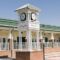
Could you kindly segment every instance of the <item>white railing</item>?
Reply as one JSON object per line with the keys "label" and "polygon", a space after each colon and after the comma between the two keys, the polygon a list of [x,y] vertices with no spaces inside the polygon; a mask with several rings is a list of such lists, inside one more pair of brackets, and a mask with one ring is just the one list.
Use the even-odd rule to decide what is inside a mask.
{"label": "white railing", "polygon": [[6,43],[0,42],[0,50],[9,50],[9,43]]}
{"label": "white railing", "polygon": [[53,45],[53,47],[60,47],[60,42],[54,42]]}
{"label": "white railing", "polygon": [[60,47],[60,42],[45,42],[44,45],[45,43],[45,47]]}
{"label": "white railing", "polygon": [[22,49],[28,49],[28,43],[26,42],[22,42]]}
{"label": "white railing", "polygon": [[41,41],[40,43],[39,46],[40,44],[40,49],[43,49],[43,43]]}
{"label": "white railing", "polygon": [[[22,49],[20,48],[24,49],[28,49],[29,47],[29,46],[28,42],[18,42],[14,43],[14,49]],[[36,42],[32,42],[32,48],[34,48],[35,49],[37,45]]]}
{"label": "white railing", "polygon": [[15,42],[13,46],[15,50],[16,49],[28,49],[28,45],[27,42]]}
{"label": "white railing", "polygon": [[[15,42],[13,46],[15,50],[16,49],[29,49],[29,45],[28,42]],[[37,42],[32,42],[32,49],[37,49]],[[41,49],[41,44],[39,42],[39,46]]]}
{"label": "white railing", "polygon": [[44,45],[45,43],[45,47],[53,47],[53,43],[51,42],[45,42]]}
{"label": "white railing", "polygon": [[[13,47],[15,48],[13,49],[29,49],[29,46],[28,42],[18,42],[14,43]],[[53,47],[51,48],[56,47],[60,47],[60,42],[53,42],[55,43],[51,42],[45,42],[44,45],[47,49],[48,48]],[[37,42],[32,42],[32,49],[37,49]],[[43,43],[41,42],[39,42],[39,46],[41,50],[43,47]]]}
{"label": "white railing", "polygon": [[36,49],[37,47],[37,42],[32,42],[32,49]]}
{"label": "white railing", "polygon": [[13,44],[13,49],[18,49],[19,48],[19,44],[20,43],[16,42],[14,43]]}

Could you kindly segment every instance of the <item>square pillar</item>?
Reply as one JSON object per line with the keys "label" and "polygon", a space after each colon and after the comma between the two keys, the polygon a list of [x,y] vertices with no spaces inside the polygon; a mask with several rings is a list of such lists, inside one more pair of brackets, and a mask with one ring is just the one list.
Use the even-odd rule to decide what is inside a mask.
{"label": "square pillar", "polygon": [[53,48],[54,46],[54,36],[53,31],[51,34],[52,46]]}
{"label": "square pillar", "polygon": [[26,36],[28,47],[29,52],[31,49],[32,51],[32,36],[31,32],[32,34],[31,30],[30,30],[26,31],[27,36],[26,34]]}
{"label": "square pillar", "polygon": [[22,49],[22,34],[20,30],[19,32],[19,49],[23,50]]}
{"label": "square pillar", "polygon": [[[13,36],[11,32],[10,31],[8,38],[10,41],[10,50],[13,50]],[[7,41],[6,42],[7,44]]]}
{"label": "square pillar", "polygon": [[39,37],[39,31],[36,31],[36,35],[37,45],[37,50],[40,50],[40,46]]}
{"label": "square pillar", "polygon": [[43,47],[43,39],[45,43],[45,40],[44,40],[42,32],[40,32],[40,41],[39,39],[40,43],[40,49],[44,48]]}
{"label": "square pillar", "polygon": [[55,34],[51,33],[51,40],[54,40],[54,35]]}

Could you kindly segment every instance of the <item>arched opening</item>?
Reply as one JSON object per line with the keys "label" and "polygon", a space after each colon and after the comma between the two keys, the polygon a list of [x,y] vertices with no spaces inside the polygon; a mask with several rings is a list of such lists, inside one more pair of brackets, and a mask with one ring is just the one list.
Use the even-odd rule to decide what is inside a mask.
{"label": "arched opening", "polygon": [[48,37],[45,37],[45,42],[48,42]]}
{"label": "arched opening", "polygon": [[48,37],[45,37],[45,47],[48,47],[49,46],[48,41]]}

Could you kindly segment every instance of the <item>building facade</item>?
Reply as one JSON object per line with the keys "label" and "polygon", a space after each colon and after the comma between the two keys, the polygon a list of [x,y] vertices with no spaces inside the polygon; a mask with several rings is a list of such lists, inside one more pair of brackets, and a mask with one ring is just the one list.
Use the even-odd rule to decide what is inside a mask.
{"label": "building facade", "polygon": [[[60,44],[60,27],[58,26],[54,26],[42,24],[40,24],[37,17],[39,14],[40,10],[37,8],[28,4],[26,5],[24,5],[24,6],[17,9],[16,10],[17,14],[18,13],[19,18],[18,22],[17,20],[13,20],[0,18],[0,57],[8,57],[16,59],[16,51],[26,51],[24,52],[29,51],[41,51],[39,52],[43,51],[43,43],[42,43],[44,39],[45,54],[47,56],[44,58],[51,56],[46,53],[53,52],[57,52],[58,51],[59,53],[60,48],[59,50]],[[55,51],[56,48],[58,50]],[[53,49],[54,48],[54,51]],[[50,50],[52,51],[49,51]]]}

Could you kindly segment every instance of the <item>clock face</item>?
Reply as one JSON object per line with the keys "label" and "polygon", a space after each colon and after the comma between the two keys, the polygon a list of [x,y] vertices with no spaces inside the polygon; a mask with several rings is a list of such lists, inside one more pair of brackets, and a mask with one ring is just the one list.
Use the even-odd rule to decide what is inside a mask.
{"label": "clock face", "polygon": [[22,13],[20,17],[21,21],[25,21],[26,19],[26,14],[24,13]]}
{"label": "clock face", "polygon": [[32,13],[31,18],[32,20],[36,20],[36,14],[34,13]]}

